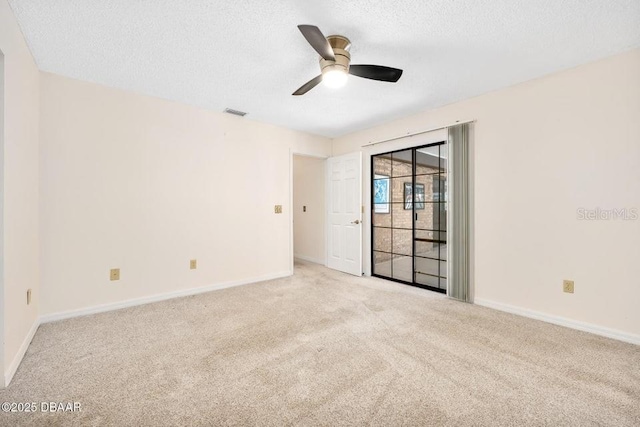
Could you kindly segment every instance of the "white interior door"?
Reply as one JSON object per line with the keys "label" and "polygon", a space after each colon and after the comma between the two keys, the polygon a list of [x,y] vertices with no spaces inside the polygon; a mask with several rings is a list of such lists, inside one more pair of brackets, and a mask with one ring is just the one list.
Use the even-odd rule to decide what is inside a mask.
{"label": "white interior door", "polygon": [[327,264],[330,268],[358,276],[362,276],[362,215],[361,211],[362,191],[361,178],[362,153],[358,152],[336,157],[329,158],[327,170],[328,178],[328,251]]}

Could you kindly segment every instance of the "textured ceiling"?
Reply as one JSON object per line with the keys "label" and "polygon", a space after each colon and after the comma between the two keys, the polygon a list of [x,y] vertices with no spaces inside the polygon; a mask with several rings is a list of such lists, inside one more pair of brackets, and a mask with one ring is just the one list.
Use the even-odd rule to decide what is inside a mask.
{"label": "textured ceiling", "polygon": [[[349,0],[345,1],[245,0],[223,1],[181,0],[9,0],[40,70],[178,101],[218,111],[228,107],[249,112],[248,118],[332,137],[337,136],[420,111],[470,97],[640,46],[640,0],[432,0]],[[396,85],[351,77],[346,87],[332,90],[320,85],[303,97],[293,97],[290,93],[319,73],[317,55],[295,27],[299,24],[317,24],[325,35],[340,34],[352,39],[352,63],[385,65],[404,69],[404,75]]]}

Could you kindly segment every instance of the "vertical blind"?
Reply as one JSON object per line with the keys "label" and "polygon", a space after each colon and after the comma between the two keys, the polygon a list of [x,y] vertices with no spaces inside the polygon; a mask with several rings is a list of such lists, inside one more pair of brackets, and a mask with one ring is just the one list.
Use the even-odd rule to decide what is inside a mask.
{"label": "vertical blind", "polygon": [[452,298],[471,303],[470,278],[470,256],[469,246],[470,242],[469,217],[469,138],[470,124],[461,124],[448,128],[448,149],[449,157],[448,167],[449,186],[448,251],[448,295]]}

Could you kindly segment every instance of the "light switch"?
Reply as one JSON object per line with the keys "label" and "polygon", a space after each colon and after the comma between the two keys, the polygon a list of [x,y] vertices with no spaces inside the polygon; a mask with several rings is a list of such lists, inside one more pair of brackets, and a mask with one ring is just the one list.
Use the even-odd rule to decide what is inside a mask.
{"label": "light switch", "polygon": [[275,209],[274,209],[276,214],[281,214],[282,212],[282,205],[275,205]]}
{"label": "light switch", "polygon": [[110,280],[112,281],[116,281],[120,279],[120,269],[118,268],[114,269],[111,269],[110,272]]}

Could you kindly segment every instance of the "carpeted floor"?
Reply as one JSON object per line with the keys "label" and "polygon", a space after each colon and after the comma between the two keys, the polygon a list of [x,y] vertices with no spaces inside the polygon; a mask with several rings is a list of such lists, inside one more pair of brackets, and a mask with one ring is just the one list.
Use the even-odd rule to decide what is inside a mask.
{"label": "carpeted floor", "polygon": [[204,425],[380,425],[472,426],[579,425],[640,426],[640,347],[472,305],[456,302],[434,293],[378,279],[356,278],[310,264],[300,263],[293,277],[223,290],[118,311],[41,325],[11,385],[0,393],[0,402],[80,402],[82,411],[61,413],[0,414],[0,425],[98,425],[123,426]]}

